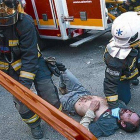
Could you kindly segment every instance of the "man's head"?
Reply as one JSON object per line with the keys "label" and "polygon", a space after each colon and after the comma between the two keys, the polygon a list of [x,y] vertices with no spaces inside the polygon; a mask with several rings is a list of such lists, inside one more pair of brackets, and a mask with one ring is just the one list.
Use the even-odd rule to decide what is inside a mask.
{"label": "man's head", "polygon": [[131,133],[136,131],[139,127],[140,123],[140,119],[139,115],[132,111],[127,109],[121,109],[120,112],[120,119],[118,123],[119,123],[120,128],[126,131],[126,132],[130,132]]}
{"label": "man's head", "polygon": [[12,25],[16,23],[18,19],[18,12],[17,7],[19,3],[19,1],[17,0],[0,0],[0,26],[7,26]]}

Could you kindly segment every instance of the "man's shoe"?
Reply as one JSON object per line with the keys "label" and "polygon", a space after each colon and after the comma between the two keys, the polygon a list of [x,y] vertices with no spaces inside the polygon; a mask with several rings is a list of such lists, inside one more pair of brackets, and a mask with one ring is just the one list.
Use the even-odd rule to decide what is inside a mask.
{"label": "man's shoe", "polygon": [[65,95],[67,93],[67,89],[65,88],[63,88],[59,87],[59,92],[63,95]]}
{"label": "man's shoe", "polygon": [[31,131],[33,138],[38,139],[44,138],[43,137],[43,132],[40,125],[34,128],[31,128]]}

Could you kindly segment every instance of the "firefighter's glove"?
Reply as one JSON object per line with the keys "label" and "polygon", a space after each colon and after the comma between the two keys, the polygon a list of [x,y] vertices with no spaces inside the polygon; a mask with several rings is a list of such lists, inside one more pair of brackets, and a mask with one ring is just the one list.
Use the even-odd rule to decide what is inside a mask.
{"label": "firefighter's glove", "polygon": [[45,56],[44,60],[45,59],[49,69],[51,72],[53,74],[58,77],[60,76],[60,71],[57,66],[56,63],[55,57],[50,57],[46,58]]}
{"label": "firefighter's glove", "polygon": [[60,72],[61,71],[65,71],[66,69],[65,65],[63,63],[57,62],[56,61],[56,65]]}
{"label": "firefighter's glove", "polygon": [[112,116],[120,120],[120,108],[118,107],[119,108],[115,108],[111,110]]}

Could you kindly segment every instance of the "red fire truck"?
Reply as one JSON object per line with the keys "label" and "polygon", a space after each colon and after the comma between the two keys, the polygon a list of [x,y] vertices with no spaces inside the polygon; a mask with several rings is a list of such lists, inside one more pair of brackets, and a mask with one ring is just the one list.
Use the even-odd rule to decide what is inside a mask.
{"label": "red fire truck", "polygon": [[97,30],[101,31],[99,32],[95,35],[96,34],[87,37],[79,41],[72,44],[70,45],[74,47],[75,47],[85,42],[95,38],[101,35],[110,30],[107,23],[107,18],[105,0],[26,0],[26,3],[25,12],[32,16],[39,32],[41,38],[51,39],[66,40],[80,35],[90,30]]}

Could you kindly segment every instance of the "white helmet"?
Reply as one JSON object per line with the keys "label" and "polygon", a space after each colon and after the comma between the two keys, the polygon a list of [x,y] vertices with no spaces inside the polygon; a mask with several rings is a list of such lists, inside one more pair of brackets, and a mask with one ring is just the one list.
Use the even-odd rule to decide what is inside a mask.
{"label": "white helmet", "polygon": [[107,48],[109,52],[112,57],[116,57],[120,59],[125,59],[130,52],[132,48],[130,48],[130,45],[134,43],[139,40],[140,40],[140,16],[136,14],[138,13],[136,12],[127,12],[123,14],[122,14],[114,20],[113,25],[112,23],[112,28],[111,32],[113,37],[111,42],[107,45]]}

